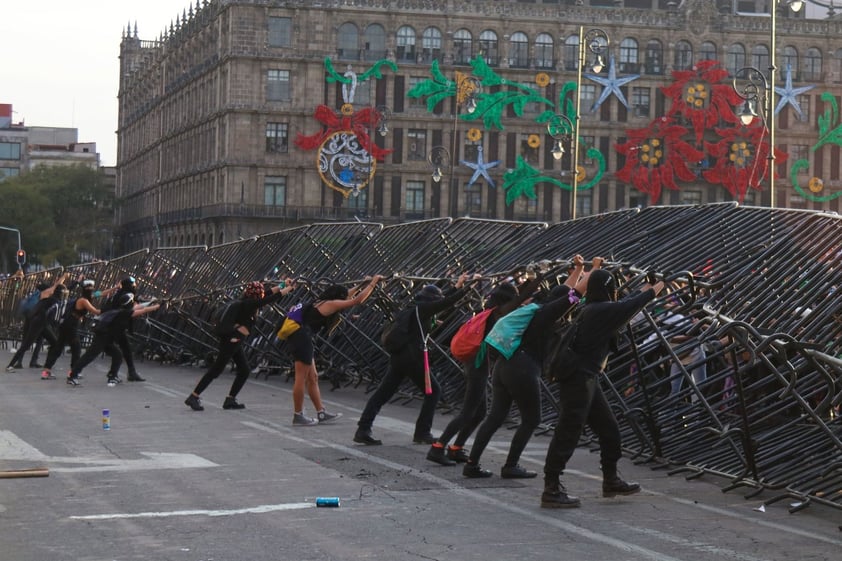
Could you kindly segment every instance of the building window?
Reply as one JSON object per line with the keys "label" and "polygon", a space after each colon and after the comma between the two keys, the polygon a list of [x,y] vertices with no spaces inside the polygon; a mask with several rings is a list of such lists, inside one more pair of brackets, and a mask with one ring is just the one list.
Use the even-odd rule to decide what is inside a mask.
{"label": "building window", "polygon": [[592,84],[582,84],[580,100],[581,104],[581,114],[583,115],[591,111],[591,108],[596,100],[596,85]]}
{"label": "building window", "polygon": [[536,37],[535,46],[535,67],[539,69],[550,69],[554,68],[554,44],[552,36],[546,33],[541,33]]}
{"label": "building window", "polygon": [[337,34],[337,54],[340,59],[355,60],[359,60],[359,40],[358,29],[356,25],[347,21],[339,27]]}
{"label": "building window", "polygon": [[595,163],[594,160],[587,155],[588,149],[594,146],[595,142],[595,136],[581,136],[581,140],[579,150],[579,155],[582,159],[583,163],[587,165],[591,165]]}
{"label": "building window", "polygon": [[368,188],[359,190],[347,199],[347,208],[354,210],[356,215],[363,215],[367,213]]}
{"label": "building window", "polygon": [[530,139],[534,139],[536,137],[540,138],[540,135],[526,134],[520,134],[520,155],[526,162],[533,166],[538,164],[539,150],[540,145],[535,145],[534,140],[532,146],[530,146]]}
{"label": "building window", "polygon": [[405,210],[407,216],[423,216],[424,210],[425,186],[423,182],[419,181],[408,181],[406,188],[406,199]]}
{"label": "building window", "polygon": [[755,68],[762,69],[768,69],[770,64],[769,49],[764,45],[755,45],[752,49],[752,64]]}
{"label": "building window", "polygon": [[790,69],[793,80],[799,81],[798,71],[799,67],[798,62],[798,51],[792,46],[786,46],[783,50],[782,60],[783,64],[781,69],[784,77],[786,76],[787,69]]}
{"label": "building window", "polygon": [[408,138],[408,147],[407,160],[420,161],[426,160],[426,130],[422,129],[409,129],[407,134]]}
{"label": "building window", "polygon": [[687,189],[681,191],[680,198],[681,204],[690,205],[698,205],[702,204],[702,191],[698,190]]}
{"label": "building window", "polygon": [[4,142],[0,142],[0,159],[7,160],[21,160],[21,143]]}
{"label": "building window", "polygon": [[639,50],[637,41],[631,38],[624,38],[620,44],[620,72],[629,74],[632,73],[637,73],[639,69],[638,64],[638,52]]}
{"label": "building window", "polygon": [[817,48],[811,47],[806,52],[804,61],[803,74],[802,78],[806,81],[822,81],[822,57],[821,53]]}
{"label": "building window", "polygon": [[[411,109],[426,109],[426,100],[421,97],[411,97],[407,96],[408,106]],[[410,76],[408,78],[408,84],[409,88],[408,91],[412,91],[418,84],[426,80],[426,77]]]}
{"label": "building window", "polygon": [[454,50],[453,54],[454,64],[468,65],[472,57],[472,35],[467,29],[460,29],[454,33]]}
{"label": "building window", "polygon": [[5,167],[0,167],[0,182],[1,182],[8,177],[14,177],[19,175],[19,168]]}
{"label": "building window", "polygon": [[416,34],[414,29],[409,26],[402,26],[397,30],[396,58],[398,62],[407,62],[416,63],[416,58],[415,48],[416,40]]}
{"label": "building window", "polygon": [[645,73],[652,75],[661,75],[664,73],[663,58],[663,47],[660,41],[652,39],[648,41],[646,48],[645,59]]}
{"label": "building window", "polygon": [[481,56],[489,66],[499,66],[499,51],[497,34],[491,30],[484,30],[479,37],[479,47]]}
{"label": "building window", "polygon": [[538,199],[525,196],[519,196],[514,202],[514,207],[513,212],[515,220],[537,220],[538,214]]}
{"label": "building window", "polygon": [[699,51],[699,61],[710,60],[717,60],[716,46],[711,42],[703,42]]}
{"label": "building window", "polygon": [[430,63],[434,60],[441,60],[442,38],[442,32],[437,28],[433,27],[429,27],[422,33],[422,63]]}
{"label": "building window", "polygon": [[288,153],[288,123],[282,123],[268,122],[266,128],[266,151],[274,153]]}
{"label": "building window", "polygon": [[376,87],[375,80],[366,80],[356,82],[356,88],[354,92],[354,97],[352,102],[355,106],[360,107],[371,106],[373,98],[373,86]]}
{"label": "building window", "polygon": [[577,217],[590,216],[592,213],[592,192],[588,190],[586,191],[578,191],[576,201]]}
{"label": "building window", "polygon": [[270,47],[287,47],[291,46],[292,42],[291,34],[292,30],[292,22],[291,18],[285,17],[268,17],[268,42]]}
{"label": "building window", "polygon": [[290,99],[290,78],[288,70],[277,70],[271,69],[267,71],[267,86],[266,95],[267,101],[286,101]]}
{"label": "building window", "polygon": [[650,114],[650,88],[646,87],[632,87],[632,102],[634,115],[638,117],[644,117],[649,118]]}
{"label": "building window", "polygon": [[473,215],[478,216],[482,214],[482,197],[483,183],[477,182],[471,185],[466,185],[464,189],[465,199],[464,212],[469,216]]}
{"label": "building window", "polygon": [[529,64],[529,45],[527,36],[521,32],[512,33],[510,40],[510,58],[509,63],[511,67],[518,68],[528,68]]}
{"label": "building window", "polygon": [[688,41],[682,40],[675,45],[674,70],[689,70],[693,64],[693,49],[691,44]]}
{"label": "building window", "polygon": [[565,41],[563,51],[563,61],[565,70],[572,71],[576,71],[578,66],[579,51],[579,39],[578,35],[569,35]]}
{"label": "building window", "polygon": [[[544,108],[544,104],[538,101],[535,101],[524,104],[523,109],[524,113],[536,113],[540,112]],[[534,90],[536,86],[534,80],[530,82],[522,82],[521,84],[527,91]]]}
{"label": "building window", "polygon": [[726,55],[726,68],[731,76],[734,76],[738,70],[746,66],[746,57],[745,48],[740,43],[729,46]]}
{"label": "building window", "polygon": [[805,122],[809,122],[811,113],[811,96],[808,94],[799,94],[796,98],[801,109],[802,115],[799,121]]}
{"label": "building window", "polygon": [[794,162],[800,160],[807,160],[809,152],[808,151],[809,147],[806,145],[797,144],[789,146],[789,155],[788,162]]}
{"label": "building window", "polygon": [[274,176],[267,176],[264,180],[264,202],[265,206],[286,206],[286,177]]}
{"label": "building window", "polygon": [[387,55],[386,46],[386,33],[384,27],[379,24],[371,24],[365,29],[364,38],[364,50],[365,60],[374,61],[385,59]]}

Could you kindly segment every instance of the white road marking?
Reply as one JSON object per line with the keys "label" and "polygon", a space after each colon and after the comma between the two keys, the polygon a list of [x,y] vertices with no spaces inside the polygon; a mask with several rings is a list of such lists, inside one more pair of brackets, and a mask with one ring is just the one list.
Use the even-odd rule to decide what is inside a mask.
{"label": "white road marking", "polygon": [[151,518],[162,518],[182,516],[207,516],[211,517],[230,516],[242,514],[258,514],[289,510],[296,510],[316,507],[314,503],[285,503],[287,504],[261,505],[254,507],[224,510],[192,510],[153,512],[129,513],[100,514],[94,515],[77,515],[68,517],[75,520],[101,520],[124,519]]}

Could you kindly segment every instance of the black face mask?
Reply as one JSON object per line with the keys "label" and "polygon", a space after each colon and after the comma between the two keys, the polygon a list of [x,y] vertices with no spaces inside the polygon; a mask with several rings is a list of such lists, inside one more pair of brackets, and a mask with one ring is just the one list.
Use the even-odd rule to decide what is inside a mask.
{"label": "black face mask", "polygon": [[613,275],[604,270],[600,269],[591,273],[588,280],[586,298],[588,302],[606,302],[616,300],[616,286]]}

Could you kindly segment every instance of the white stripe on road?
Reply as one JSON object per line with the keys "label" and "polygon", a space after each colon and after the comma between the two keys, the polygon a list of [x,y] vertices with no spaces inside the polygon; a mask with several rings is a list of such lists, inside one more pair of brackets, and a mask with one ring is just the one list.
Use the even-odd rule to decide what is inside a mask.
{"label": "white stripe on road", "polygon": [[189,510],[161,512],[123,513],[90,515],[70,516],[69,518],[76,520],[101,520],[124,519],[151,518],[162,518],[182,516],[207,516],[212,517],[229,516],[243,514],[258,514],[289,510],[297,510],[315,507],[315,503],[285,503],[287,504],[263,505],[247,508],[224,510]]}

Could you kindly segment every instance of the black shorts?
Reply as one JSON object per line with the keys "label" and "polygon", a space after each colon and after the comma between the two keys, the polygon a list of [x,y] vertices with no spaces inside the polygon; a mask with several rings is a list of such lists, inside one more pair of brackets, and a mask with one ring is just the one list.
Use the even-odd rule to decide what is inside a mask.
{"label": "black shorts", "polygon": [[308,365],[312,363],[314,358],[314,353],[313,338],[310,329],[302,327],[288,337],[286,341],[288,350],[294,360]]}

